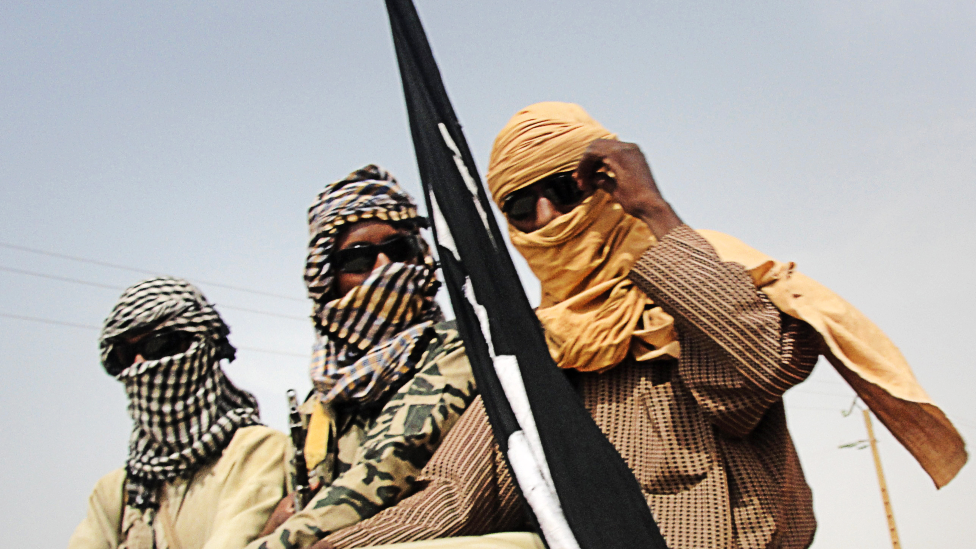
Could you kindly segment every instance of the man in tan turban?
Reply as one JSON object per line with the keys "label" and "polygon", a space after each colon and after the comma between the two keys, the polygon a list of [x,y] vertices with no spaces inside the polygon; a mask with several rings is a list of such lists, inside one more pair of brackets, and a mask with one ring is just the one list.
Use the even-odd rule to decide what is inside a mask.
{"label": "man in tan turban", "polygon": [[620,142],[576,105],[543,102],[523,110],[500,133],[493,148],[487,181],[493,198],[508,218],[510,238],[542,283],[542,301],[538,310],[553,358],[561,368],[577,371],[585,405],[632,469],[670,547],[805,547],[811,542],[815,528],[811,496],[787,429],[781,394],[808,376],[819,355],[815,331],[806,323],[783,314],[758,290],[745,266],[724,261],[701,235],[684,225],[660,193],[638,146]]}
{"label": "man in tan turban", "polygon": [[[574,382],[587,409],[632,470],[670,548],[803,548],[811,544],[816,526],[811,495],[787,427],[782,394],[808,376],[822,353],[941,487],[952,479],[967,459],[962,439],[917,383],[897,348],[865,317],[833,293],[796,271],[792,264],[779,263],[723,234],[691,229],[681,221],[659,191],[644,156],[636,145],[620,142],[577,105],[541,102],[517,113],[496,138],[490,161],[487,185],[508,221],[511,240],[541,282],[542,298],[538,311],[554,361]],[[481,401],[475,401],[419,476],[425,489],[375,517],[325,539],[333,547],[354,547],[440,537],[476,535],[523,528],[510,474],[491,436]],[[479,547],[498,547],[481,538]]]}

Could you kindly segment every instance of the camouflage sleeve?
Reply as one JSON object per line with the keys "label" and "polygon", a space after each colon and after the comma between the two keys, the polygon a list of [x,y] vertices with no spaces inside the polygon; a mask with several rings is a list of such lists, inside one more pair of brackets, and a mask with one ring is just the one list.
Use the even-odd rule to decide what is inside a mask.
{"label": "camouflage sleeve", "polygon": [[418,491],[397,504],[368,519],[329,535],[324,539],[338,549],[374,546],[461,536],[479,536],[491,533],[521,530],[525,529],[527,516],[514,480],[495,440],[482,399],[477,397],[447,436],[418,477]]}
{"label": "camouflage sleeve", "polygon": [[325,535],[372,516],[409,495],[420,470],[428,461],[444,437],[474,398],[475,384],[462,343],[455,330],[438,328],[437,335],[422,358],[418,373],[390,399],[369,431],[351,467],[339,475],[333,483],[319,491],[304,510],[292,516],[273,533],[252,543],[248,549],[288,549],[309,546]]}

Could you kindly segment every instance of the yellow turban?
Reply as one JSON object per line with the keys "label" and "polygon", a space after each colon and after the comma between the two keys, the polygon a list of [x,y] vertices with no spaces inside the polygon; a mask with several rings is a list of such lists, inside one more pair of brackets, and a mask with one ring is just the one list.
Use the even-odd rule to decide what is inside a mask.
{"label": "yellow turban", "polygon": [[546,102],[530,105],[513,116],[496,138],[491,154],[487,176],[488,184],[493,199],[500,208],[502,199],[508,194],[551,174],[574,170],[588,145],[596,139],[616,139],[616,135],[608,131],[592,118],[578,105],[558,102]]}

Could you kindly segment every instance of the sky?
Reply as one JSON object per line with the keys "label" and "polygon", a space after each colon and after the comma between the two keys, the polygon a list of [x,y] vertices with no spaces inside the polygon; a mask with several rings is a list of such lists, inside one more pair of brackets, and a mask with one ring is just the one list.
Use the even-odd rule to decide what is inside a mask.
{"label": "sky", "polygon": [[[11,546],[63,547],[86,511],[87,496],[99,477],[124,464],[130,427],[122,386],[100,369],[97,330],[124,288],[155,273],[185,277],[197,283],[230,325],[239,358],[225,369],[235,382],[258,395],[267,424],[284,429],[286,388],[305,390],[312,332],[301,274],[307,241],[306,210],[321,187],[368,163],[380,163],[416,194],[419,182],[385,8],[379,0],[315,2],[6,2],[0,4],[0,452],[0,513]],[[670,2],[653,1],[461,2],[418,0],[418,9],[482,178],[494,136],[517,109],[547,99],[579,103],[606,127],[643,148],[665,197],[689,226],[727,232],[826,284],[874,320],[900,346],[921,383],[969,441],[976,438],[976,362],[971,351],[976,303],[976,5],[970,1]],[[854,394],[823,360],[812,377],[785,395],[789,425],[813,494],[819,525],[813,548],[886,548],[890,543],[870,450],[838,448],[867,437],[861,413],[849,414]],[[971,464],[939,492],[907,452],[875,421],[899,536],[904,547],[969,548],[976,537],[976,475]],[[520,271],[530,300],[538,302],[538,283],[523,264]]]}

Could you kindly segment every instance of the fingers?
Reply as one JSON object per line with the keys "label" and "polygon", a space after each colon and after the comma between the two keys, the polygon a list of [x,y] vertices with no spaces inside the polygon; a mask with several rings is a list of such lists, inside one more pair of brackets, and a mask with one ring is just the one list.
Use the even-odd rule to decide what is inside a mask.
{"label": "fingers", "polygon": [[584,153],[574,174],[576,179],[582,190],[589,192],[602,183],[608,183],[606,176],[598,177],[600,170],[610,168],[608,161],[612,162],[613,145],[620,142],[610,140],[600,139],[592,142]]}
{"label": "fingers", "polygon": [[291,516],[295,513],[294,506],[294,491],[284,497],[276,506],[261,532],[259,533],[259,537],[264,537],[272,533]]}

